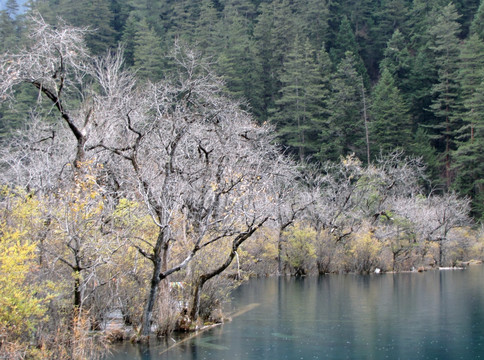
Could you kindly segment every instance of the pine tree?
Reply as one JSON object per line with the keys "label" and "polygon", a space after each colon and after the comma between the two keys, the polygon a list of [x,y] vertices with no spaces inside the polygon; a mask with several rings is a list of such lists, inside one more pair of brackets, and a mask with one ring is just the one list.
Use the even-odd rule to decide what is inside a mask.
{"label": "pine tree", "polygon": [[135,62],[134,58],[134,54],[136,45],[136,36],[138,29],[138,25],[139,21],[133,10],[129,16],[125,23],[121,37],[121,39],[124,45],[124,54],[125,64],[129,67],[134,66]]}
{"label": "pine tree", "polygon": [[260,72],[260,66],[255,55],[254,45],[249,35],[248,22],[246,18],[239,15],[238,10],[229,5],[223,12],[227,11],[220,29],[221,33],[217,36],[220,40],[218,62],[218,72],[223,75],[228,89],[231,94],[237,98],[245,99],[256,116],[260,116],[262,112],[261,94],[262,90],[258,81],[257,77]]}
{"label": "pine tree", "polygon": [[330,15],[329,10],[329,5],[327,0],[302,0],[296,9],[298,21],[302,24],[302,29],[304,36],[308,38],[314,48],[319,48],[324,43],[328,42],[329,24],[328,24]]}
{"label": "pine tree", "polygon": [[6,10],[0,10],[0,51],[4,52],[8,50],[12,50],[16,47],[18,42],[18,38],[15,24],[12,18],[11,18]]}
{"label": "pine tree", "polygon": [[330,160],[337,161],[342,156],[354,153],[360,158],[366,158],[364,128],[361,112],[362,108],[361,87],[362,79],[356,70],[354,56],[351,52],[347,52],[345,57],[340,63],[337,70],[332,79],[332,87],[330,96],[328,102],[328,110],[330,114],[321,133],[321,147],[319,158],[326,160]]}
{"label": "pine tree", "polygon": [[434,52],[438,71],[438,82],[432,86],[431,92],[435,96],[430,108],[440,123],[431,126],[435,133],[434,138],[442,148],[441,152],[445,165],[445,173],[446,185],[449,189],[452,180],[451,167],[451,153],[455,148],[455,131],[457,127],[455,116],[457,112],[456,100],[459,92],[458,73],[459,42],[458,35],[460,30],[460,26],[457,20],[459,16],[453,4],[451,2],[448,6],[444,7],[438,17],[435,25],[428,30],[432,37],[432,41],[428,48]]}
{"label": "pine tree", "polygon": [[138,28],[135,39],[135,45],[133,55],[134,65],[138,72],[138,74],[141,78],[150,79],[154,81],[158,80],[161,78],[165,65],[163,53],[160,42],[153,29],[149,27],[146,20],[144,19],[138,22]]}
{"label": "pine tree", "polygon": [[215,56],[223,45],[220,45],[221,41],[220,37],[221,35],[220,31],[218,11],[213,4],[212,0],[202,0],[200,7],[200,15],[196,23],[196,28],[197,30],[194,35],[194,38],[197,44],[198,48],[208,55]]}
{"label": "pine tree", "polygon": [[484,110],[484,42],[475,32],[462,46],[460,57],[460,64],[459,77],[461,90],[460,99],[462,124],[457,133],[457,150],[452,153],[454,161],[453,169],[456,173],[454,188],[463,194],[470,196],[473,200],[473,212],[476,217],[483,219],[484,213],[484,180]]}
{"label": "pine tree", "polygon": [[110,0],[79,0],[75,1],[65,0],[60,0],[58,7],[59,11],[57,15],[73,26],[84,27],[88,26],[91,31],[86,35],[86,42],[88,46],[95,55],[103,53],[108,49],[116,46],[116,37],[113,27],[114,15],[110,8]]}
{"label": "pine tree", "polygon": [[371,125],[370,129],[372,148],[371,154],[377,154],[381,152],[384,154],[388,153],[395,148],[407,148],[410,143],[411,137],[411,119],[409,115],[409,110],[400,93],[389,70],[384,68],[380,79],[374,89],[372,94],[371,119]]}
{"label": "pine tree", "polygon": [[256,53],[260,61],[261,71],[259,76],[262,86],[262,97],[263,109],[260,120],[264,121],[269,117],[268,109],[274,108],[274,101],[281,86],[280,77],[285,57],[289,52],[293,43],[297,29],[292,9],[288,0],[276,0],[272,3],[265,3],[261,4],[260,11],[254,31],[254,38],[256,42]]}
{"label": "pine tree", "polygon": [[484,39],[484,1],[481,1],[478,9],[470,26],[470,34],[476,34],[482,39]]}
{"label": "pine tree", "polygon": [[458,106],[459,105],[460,116],[463,121],[463,125],[460,132],[459,131],[460,138],[469,139],[469,134],[470,122],[466,120],[473,111],[474,108],[480,104],[475,104],[475,99],[474,95],[483,80],[484,80],[482,70],[484,67],[484,40],[480,38],[477,34],[473,34],[461,45],[461,49],[459,57],[459,63],[458,78],[460,89]]}
{"label": "pine tree", "polygon": [[330,53],[333,63],[338,64],[345,56],[345,52],[350,51],[355,57],[358,53],[358,45],[350,22],[348,18],[344,16],[341,21],[334,46],[330,48]]}
{"label": "pine tree", "polygon": [[426,129],[419,125],[413,137],[412,141],[410,145],[410,153],[418,157],[422,158],[423,162],[426,166],[426,175],[430,181],[430,183],[425,183],[426,186],[430,186],[426,190],[430,191],[432,186],[434,189],[436,186],[441,187],[440,164],[437,153],[434,147],[431,146],[430,141],[430,137],[427,132]]}
{"label": "pine tree", "polygon": [[467,103],[472,104],[472,108],[466,115],[465,119],[470,125],[470,135],[467,141],[460,143],[460,145],[453,155],[455,160],[453,167],[457,172],[454,187],[459,190],[461,194],[469,195],[472,199],[472,211],[475,217],[484,221],[484,70],[481,69],[480,73],[483,79]]}
{"label": "pine tree", "polygon": [[411,56],[408,50],[408,45],[404,36],[399,29],[396,29],[391,38],[387,43],[384,53],[384,58],[379,66],[383,69],[387,69],[395,80],[395,83],[398,88],[405,92],[408,88],[408,79],[410,71]]}
{"label": "pine tree", "polygon": [[369,85],[369,79],[367,71],[358,50],[358,44],[350,22],[348,18],[344,16],[341,22],[338,33],[336,39],[335,46],[330,49],[330,55],[334,64],[338,64],[345,57],[347,52],[351,52],[354,56],[355,66],[357,70],[359,75],[363,78],[365,85]]}
{"label": "pine tree", "polygon": [[16,0],[7,0],[5,6],[5,8],[10,18],[15,19],[15,18],[17,15],[19,10],[19,6]]}
{"label": "pine tree", "polygon": [[172,27],[167,32],[168,38],[174,38],[181,39],[188,42],[194,37],[196,22],[199,16],[199,7],[200,5],[198,1],[188,0],[176,0],[171,5],[171,13],[168,20],[172,22]]}
{"label": "pine tree", "polygon": [[287,145],[297,153],[300,160],[304,161],[306,157],[315,154],[319,149],[319,136],[318,120],[322,113],[320,103],[324,95],[320,73],[315,53],[308,39],[300,40],[297,35],[293,46],[284,63],[283,72],[281,76],[282,87],[280,91],[280,98],[276,100],[277,109],[270,120],[275,124],[282,143]]}
{"label": "pine tree", "polygon": [[276,77],[274,71],[273,47],[274,47],[272,36],[273,26],[274,21],[273,16],[273,7],[266,3],[262,3],[260,7],[260,15],[258,16],[254,30],[255,47],[256,55],[260,63],[260,72],[258,76],[258,80],[262,89],[261,99],[262,107],[262,111],[260,117],[260,121],[265,121],[269,118],[268,109],[275,107],[274,106],[274,97],[276,90]]}

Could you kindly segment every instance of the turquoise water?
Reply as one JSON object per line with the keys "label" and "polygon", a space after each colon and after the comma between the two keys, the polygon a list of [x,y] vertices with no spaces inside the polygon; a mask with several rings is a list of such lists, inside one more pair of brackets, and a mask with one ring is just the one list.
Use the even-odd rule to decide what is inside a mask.
{"label": "turquoise water", "polygon": [[476,266],[466,270],[446,270],[421,273],[387,274],[363,276],[351,275],[332,275],[316,278],[295,279],[291,278],[274,278],[253,280],[239,288],[233,295],[232,307],[234,312],[249,305],[250,310],[235,318],[230,322],[205,332],[199,336],[175,345],[175,339],[153,343],[149,348],[130,344],[117,345],[110,359],[120,360],[185,359],[292,359],[484,359],[484,266]]}

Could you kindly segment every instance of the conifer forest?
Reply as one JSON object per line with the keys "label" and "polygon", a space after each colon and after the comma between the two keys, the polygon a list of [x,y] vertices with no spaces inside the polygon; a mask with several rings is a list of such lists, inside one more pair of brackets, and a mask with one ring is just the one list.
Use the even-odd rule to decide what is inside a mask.
{"label": "conifer forest", "polygon": [[[7,359],[93,359],[110,340],[129,337],[137,341],[223,321],[222,306],[237,285],[254,276],[303,276],[312,274],[411,271],[460,266],[484,260],[484,1],[474,0],[169,0],[5,0],[0,11],[0,349]],[[106,313],[122,313],[122,329],[106,331]]]}

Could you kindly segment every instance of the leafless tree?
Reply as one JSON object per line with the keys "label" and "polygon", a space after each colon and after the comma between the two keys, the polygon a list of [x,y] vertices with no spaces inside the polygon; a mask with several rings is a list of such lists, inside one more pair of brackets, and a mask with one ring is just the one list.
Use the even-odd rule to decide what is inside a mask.
{"label": "leafless tree", "polygon": [[[224,97],[222,93],[222,83],[212,72],[209,65],[202,60],[196,52],[176,46],[174,59],[178,66],[175,76],[156,84],[148,83],[144,89],[140,89],[135,100],[123,115],[124,129],[115,137],[103,139],[96,148],[118,156],[119,160],[114,160],[122,170],[119,180],[135,191],[135,196],[139,195],[158,230],[156,239],[143,239],[134,245],[142,255],[151,261],[153,268],[150,288],[143,316],[142,334],[147,336],[150,332],[153,310],[162,280],[187,266],[197,252],[227,238],[232,238],[234,250],[268,219],[265,203],[263,199],[264,185],[267,181],[271,162],[277,154],[276,148],[271,144],[271,133],[268,128],[256,126],[247,112],[242,111],[239,104]],[[187,240],[185,256],[177,260],[170,258],[170,249],[173,242]],[[177,238],[174,223],[181,215],[185,230],[185,239]],[[197,289],[203,286],[206,275],[199,282]]]}
{"label": "leafless tree", "polygon": [[464,198],[459,198],[454,192],[441,195],[419,196],[411,198],[402,198],[395,201],[395,212],[399,215],[409,220],[412,225],[410,230],[414,232],[421,242],[437,243],[439,251],[437,262],[438,267],[444,264],[446,246],[449,241],[448,235],[453,228],[470,224],[469,211],[469,200]]}

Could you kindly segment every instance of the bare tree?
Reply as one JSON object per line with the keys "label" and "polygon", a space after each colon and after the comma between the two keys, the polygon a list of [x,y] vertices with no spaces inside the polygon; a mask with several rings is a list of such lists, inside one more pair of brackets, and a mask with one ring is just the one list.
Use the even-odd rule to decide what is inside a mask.
{"label": "bare tree", "polygon": [[[174,60],[178,65],[176,76],[155,84],[148,83],[123,116],[125,131],[112,138],[104,139],[97,148],[106,150],[124,161],[117,166],[123,168],[121,181],[138,193],[158,230],[156,240],[145,239],[135,244],[140,253],[151,261],[153,268],[148,296],[143,316],[142,335],[149,335],[153,311],[161,281],[168,276],[185,268],[197,252],[226,238],[232,238],[234,246],[238,246],[266,221],[265,201],[260,201],[270,161],[275,157],[276,149],[271,143],[271,134],[268,128],[256,126],[247,112],[242,111],[238,103],[229,100],[222,95],[222,84],[196,52],[176,46]],[[175,261],[170,256],[170,248],[177,239],[173,222],[181,215],[183,219],[187,241],[185,256]]]}
{"label": "bare tree", "polygon": [[421,242],[437,243],[438,247],[438,257],[436,260],[438,266],[444,265],[446,246],[449,241],[448,236],[450,232],[453,228],[470,224],[469,211],[469,200],[465,198],[460,198],[454,193],[448,193],[442,195],[418,196],[411,198],[403,198],[395,201],[395,212],[399,215],[406,218],[411,222],[412,226],[410,230],[414,232]]}

